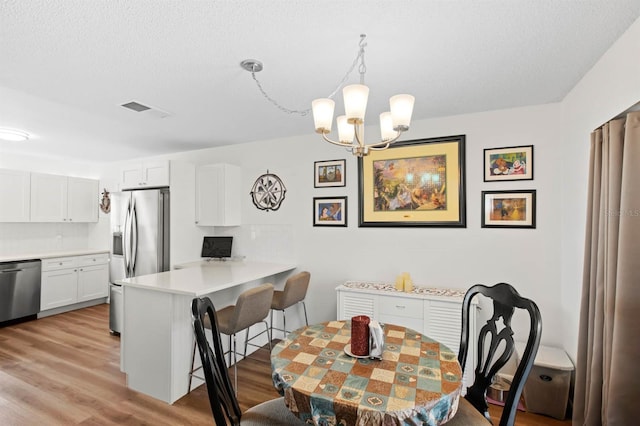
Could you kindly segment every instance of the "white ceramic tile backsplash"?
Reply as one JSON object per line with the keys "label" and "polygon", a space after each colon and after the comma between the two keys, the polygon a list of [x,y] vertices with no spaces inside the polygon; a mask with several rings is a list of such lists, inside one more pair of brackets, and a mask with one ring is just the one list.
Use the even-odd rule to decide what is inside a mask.
{"label": "white ceramic tile backsplash", "polygon": [[277,262],[287,262],[296,260],[294,246],[293,229],[292,225],[256,224],[252,225],[244,225],[227,229],[218,227],[215,235],[230,236],[234,237],[232,256],[244,256],[246,259],[254,261]]}
{"label": "white ceramic tile backsplash", "polygon": [[13,255],[35,253],[42,253],[54,251],[62,251],[82,249],[87,249],[88,233],[88,224],[44,223],[0,223],[0,255]]}

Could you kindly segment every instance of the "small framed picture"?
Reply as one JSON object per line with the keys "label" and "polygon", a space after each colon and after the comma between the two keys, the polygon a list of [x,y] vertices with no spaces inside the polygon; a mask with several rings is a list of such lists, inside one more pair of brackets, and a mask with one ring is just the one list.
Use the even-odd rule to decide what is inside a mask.
{"label": "small framed picture", "polygon": [[502,181],[529,180],[533,180],[533,145],[522,146],[484,149],[484,181]]}
{"label": "small framed picture", "polygon": [[346,162],[345,158],[340,160],[318,161],[314,162],[315,175],[314,180],[314,187],[318,188],[321,187],[338,187],[345,186]]}
{"label": "small framed picture", "polygon": [[516,190],[512,191],[482,191],[482,212],[481,227],[486,228],[500,228],[504,227],[519,228],[536,228],[536,190]]}
{"label": "small framed picture", "polygon": [[338,226],[347,227],[347,197],[315,197],[313,200],[313,226]]}

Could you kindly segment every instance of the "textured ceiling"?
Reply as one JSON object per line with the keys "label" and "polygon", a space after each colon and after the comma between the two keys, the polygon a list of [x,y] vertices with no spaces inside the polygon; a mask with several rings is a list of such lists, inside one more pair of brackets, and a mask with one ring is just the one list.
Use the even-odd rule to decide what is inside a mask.
{"label": "textured ceiling", "polygon": [[[285,114],[269,103],[259,92],[249,73],[241,69],[238,63],[247,58],[260,59],[266,68],[256,75],[270,95],[290,109],[307,109],[314,98],[327,96],[337,86],[357,54],[360,33],[367,33],[366,82],[371,89],[368,111],[369,125],[387,107],[388,97],[397,93],[412,93],[417,97],[413,120],[560,101],[640,14],[640,0],[485,0],[414,1],[366,0],[349,1],[251,0],[245,1],[93,0],[0,0],[0,127],[18,127],[35,135],[29,143],[0,143],[0,152],[25,152],[96,161],[112,161],[273,138],[313,133],[312,117]],[[119,107],[134,100],[171,113],[163,119]],[[358,82],[355,71],[348,82]],[[343,110],[339,98],[335,110]]]}

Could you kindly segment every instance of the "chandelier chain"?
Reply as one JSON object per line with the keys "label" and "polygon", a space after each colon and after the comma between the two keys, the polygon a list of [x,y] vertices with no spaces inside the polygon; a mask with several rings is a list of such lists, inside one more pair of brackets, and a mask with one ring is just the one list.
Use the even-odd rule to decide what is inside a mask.
{"label": "chandelier chain", "polygon": [[[344,84],[349,78],[359,61],[360,63],[358,70],[360,74],[360,84],[364,84],[364,75],[366,72],[366,66],[364,60],[364,49],[367,45],[365,41],[366,35],[364,34],[360,34],[359,51],[347,72],[345,74],[333,92],[330,93],[326,98],[333,99]],[[300,110],[287,108],[279,103],[266,92],[257,78],[255,71],[251,71],[252,77],[263,96],[272,104],[282,111],[288,114],[297,114],[301,116],[306,116],[311,112],[311,108]]]}

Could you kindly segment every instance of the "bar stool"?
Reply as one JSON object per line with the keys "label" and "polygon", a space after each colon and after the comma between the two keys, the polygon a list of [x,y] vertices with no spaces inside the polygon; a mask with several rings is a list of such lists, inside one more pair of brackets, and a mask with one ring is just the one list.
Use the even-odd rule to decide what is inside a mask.
{"label": "bar stool", "polygon": [[[310,280],[310,272],[304,271],[290,277],[286,280],[284,290],[280,291],[274,291],[271,307],[270,319],[271,327],[271,338],[273,338],[273,330],[282,331],[285,339],[287,334],[286,323],[285,309],[286,309],[298,303],[302,303],[305,319],[305,324],[308,325],[306,306],[304,301]],[[283,328],[280,329],[273,326],[273,314],[274,310],[282,311],[283,320]]]}
{"label": "bar stool", "polygon": [[[243,357],[246,357],[247,346],[250,345],[257,347],[262,347],[248,342],[266,332],[270,351],[271,349],[271,340],[269,326],[265,320],[269,313],[271,302],[273,297],[274,289],[272,284],[267,283],[245,291],[239,296],[235,305],[230,305],[215,312],[218,320],[218,326],[220,333],[225,334],[229,336],[229,349],[223,355],[229,354],[229,361],[226,366],[229,366],[231,362],[233,353],[234,369],[234,384],[237,393],[237,353],[236,334],[243,330],[247,330],[244,348]],[[261,322],[265,324],[265,330],[249,338],[249,327]],[[195,356],[195,344],[194,346],[189,381],[189,392],[193,376],[203,379],[193,373],[202,367],[193,368]],[[211,324],[205,320],[204,327],[211,330]]]}

